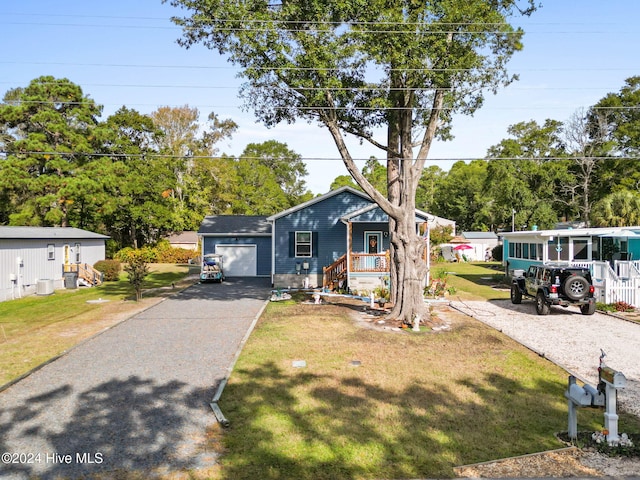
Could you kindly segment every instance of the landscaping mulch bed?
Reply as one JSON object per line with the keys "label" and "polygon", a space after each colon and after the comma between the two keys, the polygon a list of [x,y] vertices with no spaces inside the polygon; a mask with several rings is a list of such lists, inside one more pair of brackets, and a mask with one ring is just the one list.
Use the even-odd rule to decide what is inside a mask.
{"label": "landscaping mulch bed", "polygon": [[[497,478],[518,477],[522,478],[541,477],[573,477],[596,476],[624,476],[640,474],[640,434],[629,434],[634,446],[618,447],[610,447],[605,443],[597,443],[592,437],[592,432],[579,432],[578,437],[575,443],[582,447],[572,446],[561,449],[520,456],[475,464],[456,467],[455,472],[458,477],[472,477],[477,478],[488,477]],[[570,444],[566,431],[558,434],[558,438],[565,443]]]}

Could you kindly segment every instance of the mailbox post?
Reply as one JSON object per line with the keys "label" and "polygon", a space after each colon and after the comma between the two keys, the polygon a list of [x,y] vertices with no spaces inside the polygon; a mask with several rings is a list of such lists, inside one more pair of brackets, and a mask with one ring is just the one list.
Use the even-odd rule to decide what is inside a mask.
{"label": "mailbox post", "polygon": [[620,438],[618,432],[618,417],[616,409],[617,397],[617,390],[626,387],[626,377],[620,372],[605,366],[601,359],[599,370],[599,383],[597,388],[587,384],[580,386],[576,384],[576,376],[570,375],[568,379],[568,386],[565,396],[568,400],[568,437],[574,441],[577,437],[577,409],[581,407],[605,407],[604,420],[605,435],[609,445],[618,445]]}
{"label": "mailbox post", "polygon": [[599,369],[600,383],[600,389],[604,386],[604,393],[606,400],[604,419],[604,427],[607,432],[606,437],[609,445],[617,445],[620,440],[618,429],[617,400],[617,390],[626,387],[626,377],[621,373],[609,367],[602,367]]}
{"label": "mailbox post", "polygon": [[605,403],[604,395],[590,385],[580,386],[576,384],[576,377],[571,374],[568,378],[568,388],[564,396],[568,399],[568,434],[570,439],[575,440],[577,437],[577,408],[584,407],[603,406]]}

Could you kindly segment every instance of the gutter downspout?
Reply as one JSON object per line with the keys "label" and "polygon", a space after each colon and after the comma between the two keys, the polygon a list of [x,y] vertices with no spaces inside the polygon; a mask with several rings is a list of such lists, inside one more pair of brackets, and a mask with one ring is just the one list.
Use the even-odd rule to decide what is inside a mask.
{"label": "gutter downspout", "polygon": [[272,226],[271,239],[272,248],[271,259],[271,285],[273,289],[275,282],[275,240],[276,221],[274,218],[271,222]]}

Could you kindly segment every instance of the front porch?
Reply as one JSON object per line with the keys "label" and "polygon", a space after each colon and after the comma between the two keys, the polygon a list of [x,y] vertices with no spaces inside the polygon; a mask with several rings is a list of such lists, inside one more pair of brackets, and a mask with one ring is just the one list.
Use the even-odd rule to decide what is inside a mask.
{"label": "front porch", "polygon": [[350,288],[351,290],[358,289],[365,289],[372,290],[381,284],[381,277],[388,277],[390,273],[390,261],[389,250],[382,253],[359,253],[353,252],[343,255],[330,265],[323,268],[323,288],[327,288],[332,291]]}

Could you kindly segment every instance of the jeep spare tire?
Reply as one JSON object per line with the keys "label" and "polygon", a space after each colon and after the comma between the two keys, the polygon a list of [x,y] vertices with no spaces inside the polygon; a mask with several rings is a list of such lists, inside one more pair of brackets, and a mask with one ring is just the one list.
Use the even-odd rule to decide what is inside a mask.
{"label": "jeep spare tire", "polygon": [[584,298],[588,294],[589,290],[589,283],[587,279],[581,276],[577,275],[571,275],[564,281],[563,288],[565,294],[569,299],[574,300],[580,300]]}

